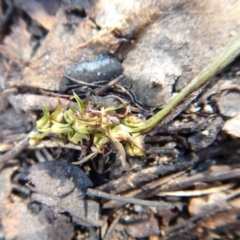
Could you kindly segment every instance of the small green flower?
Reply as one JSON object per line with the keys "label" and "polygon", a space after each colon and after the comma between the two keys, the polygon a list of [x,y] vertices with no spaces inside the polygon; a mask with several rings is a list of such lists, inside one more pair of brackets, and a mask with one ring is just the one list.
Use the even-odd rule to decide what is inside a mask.
{"label": "small green flower", "polygon": [[126,152],[131,156],[144,156],[144,149],[143,145],[144,147],[143,138],[145,137],[139,134],[133,134],[132,136],[132,140],[131,142],[127,142],[125,146]]}
{"label": "small green flower", "polygon": [[49,110],[47,107],[43,110],[43,117],[37,121],[36,128],[37,126],[37,131],[42,132],[50,132],[51,130],[50,126],[51,127],[50,115]]}
{"label": "small green flower", "polygon": [[36,133],[32,133],[30,137],[29,144],[29,145],[33,146],[31,145],[35,145],[41,142],[42,139],[46,137],[47,133],[38,133],[34,132]]}
{"label": "small green flower", "polygon": [[74,130],[72,129],[71,125],[70,125],[67,123],[59,123],[55,121],[51,121],[52,123],[51,129],[51,133],[60,134],[66,134],[73,133]]}
{"label": "small green flower", "polygon": [[106,144],[110,143],[110,138],[106,136],[106,134],[99,132],[101,133],[95,133],[94,135],[93,142],[97,149],[101,151],[103,151]]}
{"label": "small green flower", "polygon": [[50,119],[55,121],[57,122],[61,122],[63,119],[63,110],[64,110],[62,105],[60,101],[59,102],[55,111],[50,115]]}

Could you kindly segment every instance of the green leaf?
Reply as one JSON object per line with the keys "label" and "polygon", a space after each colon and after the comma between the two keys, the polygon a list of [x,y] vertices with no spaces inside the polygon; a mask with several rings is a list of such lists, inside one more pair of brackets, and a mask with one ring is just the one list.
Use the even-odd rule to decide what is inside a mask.
{"label": "green leaf", "polygon": [[123,119],[123,123],[127,126],[131,128],[138,127],[142,126],[144,124],[144,120],[137,117],[133,115],[129,116],[128,116]]}
{"label": "green leaf", "polygon": [[95,116],[96,117],[82,118],[78,117],[77,119],[83,123],[87,125],[99,125],[100,119],[99,117]]}
{"label": "green leaf", "polygon": [[48,133],[38,133],[34,132],[36,133],[31,134],[29,141],[29,145],[32,145],[30,146],[38,144],[47,134]]}
{"label": "green leaf", "polygon": [[63,107],[60,101],[59,100],[57,107],[54,112],[52,112],[51,116],[51,120],[56,120],[54,121],[61,122],[63,119]]}
{"label": "green leaf", "polygon": [[144,145],[143,138],[145,137],[139,134],[134,134],[133,133],[131,142],[127,142],[125,145],[125,149],[128,154],[132,156],[144,156]]}
{"label": "green leaf", "polygon": [[90,134],[91,132],[91,130],[85,126],[81,124],[80,125],[78,121],[76,121],[74,125],[72,127],[74,130],[80,133],[85,134]]}
{"label": "green leaf", "polygon": [[73,90],[74,97],[77,103],[79,110],[80,114],[83,114],[85,109],[85,106],[83,102],[75,92]]}
{"label": "green leaf", "polygon": [[43,128],[47,128],[50,127],[50,115],[48,107],[46,107],[43,111],[43,117],[38,120],[36,124],[37,128],[38,132],[39,131]]}
{"label": "green leaf", "polygon": [[104,109],[105,112],[116,110],[123,108],[124,108],[130,104],[128,103],[124,104],[121,104],[117,106],[110,106]]}
{"label": "green leaf", "polygon": [[131,156],[140,156],[138,157],[144,156],[144,151],[141,149],[130,143],[126,143],[125,145],[125,149],[128,155],[129,154]]}
{"label": "green leaf", "polygon": [[103,145],[107,144],[108,142],[109,144],[110,139],[103,133],[96,133],[95,135],[94,133],[93,142],[95,146],[96,146],[98,150],[102,150]]}
{"label": "green leaf", "polygon": [[[51,133],[51,127],[47,127],[49,128],[42,128],[38,130],[39,132],[44,133]],[[49,124],[49,126],[50,126],[50,125]]]}
{"label": "green leaf", "polygon": [[118,141],[131,141],[131,136],[128,131],[125,130],[127,129],[124,129],[123,125],[116,125],[116,126],[110,129],[109,131],[109,135],[111,135],[111,137]]}
{"label": "green leaf", "polygon": [[90,136],[89,138],[89,135],[78,133],[80,132],[76,132],[72,135],[73,134],[68,134],[68,140],[74,143],[74,144],[78,144],[80,141],[84,139],[89,140]]}
{"label": "green leaf", "polygon": [[71,125],[71,123],[72,125],[77,118],[76,115],[76,112],[77,114],[76,110],[77,109],[72,108],[68,109],[68,110],[64,112],[64,119],[67,123]]}
{"label": "green leaf", "polygon": [[53,125],[51,127],[51,131],[52,133],[61,134],[66,134],[73,133],[73,130],[69,124],[57,123],[59,122],[52,121]]}

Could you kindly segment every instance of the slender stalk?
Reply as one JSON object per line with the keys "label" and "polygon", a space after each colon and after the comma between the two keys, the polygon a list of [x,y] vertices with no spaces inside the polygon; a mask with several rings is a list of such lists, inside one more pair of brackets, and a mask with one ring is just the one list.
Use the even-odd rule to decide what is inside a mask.
{"label": "slender stalk", "polygon": [[171,208],[174,206],[170,203],[157,201],[158,202],[154,202],[149,200],[145,200],[129,197],[121,196],[108,193],[98,190],[97,190],[90,188],[89,187],[86,194],[91,197],[93,196],[97,197],[106,198],[106,199],[118,201],[126,203],[131,203],[140,205],[147,206],[155,207],[164,209],[167,208]]}
{"label": "slender stalk", "polygon": [[176,95],[166,106],[152,117],[145,121],[142,126],[130,129],[130,132],[134,133],[135,132],[143,132],[148,130],[154,127],[158,124],[176,107],[193,93],[206,85],[211,79],[214,75],[224,68],[236,58],[240,53],[240,36],[238,36],[234,42],[221,54],[211,63],[200,72],[195,78]]}

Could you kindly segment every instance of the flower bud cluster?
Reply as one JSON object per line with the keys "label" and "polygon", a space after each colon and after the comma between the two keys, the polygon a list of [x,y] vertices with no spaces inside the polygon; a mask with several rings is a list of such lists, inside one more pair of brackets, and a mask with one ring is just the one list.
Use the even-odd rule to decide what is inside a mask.
{"label": "flower bud cluster", "polygon": [[78,109],[71,107],[65,110],[60,102],[56,109],[51,114],[47,106],[43,113],[42,118],[37,121],[37,132],[30,137],[29,144],[32,145],[38,144],[41,140],[47,137],[53,138],[59,141],[70,142],[76,144],[80,144],[84,141],[92,142],[98,151],[105,153],[110,150],[109,147],[113,144],[120,155],[123,164],[125,164],[126,153],[132,156],[144,156],[143,145],[143,136],[139,133],[132,133],[132,128],[142,124],[142,119],[129,114],[121,115],[116,112],[116,109],[127,107],[124,105],[117,107],[112,107],[97,109],[87,108],[83,102],[75,92],[74,96],[78,106]]}

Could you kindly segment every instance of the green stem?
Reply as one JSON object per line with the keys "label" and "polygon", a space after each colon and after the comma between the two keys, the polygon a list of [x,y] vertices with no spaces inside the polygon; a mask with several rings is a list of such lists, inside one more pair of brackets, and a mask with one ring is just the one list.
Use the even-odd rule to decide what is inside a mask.
{"label": "green stem", "polygon": [[158,112],[152,117],[145,121],[141,127],[132,128],[131,131],[132,133],[137,132],[141,132],[146,131],[154,127],[158,124],[176,107],[183,101],[187,98],[194,92],[198,90],[209,82],[214,75],[224,68],[236,58],[240,53],[240,36],[238,36],[236,40],[219,56],[211,63],[200,72],[195,78],[176,95],[163,109]]}

